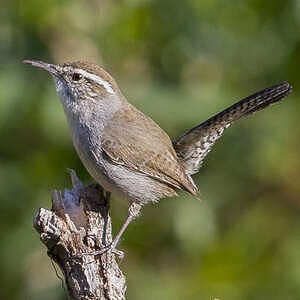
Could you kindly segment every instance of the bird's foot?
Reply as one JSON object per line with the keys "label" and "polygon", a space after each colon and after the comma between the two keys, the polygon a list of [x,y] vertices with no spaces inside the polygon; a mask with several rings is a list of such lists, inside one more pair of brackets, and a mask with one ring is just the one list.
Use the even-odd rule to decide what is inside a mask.
{"label": "bird's foot", "polygon": [[119,250],[114,247],[116,247],[113,243],[109,245],[104,247],[99,250],[90,252],[82,253],[78,254],[79,257],[86,256],[84,255],[89,255],[96,256],[101,255],[108,252],[111,252],[115,254],[121,259],[125,258],[124,257],[124,252]]}

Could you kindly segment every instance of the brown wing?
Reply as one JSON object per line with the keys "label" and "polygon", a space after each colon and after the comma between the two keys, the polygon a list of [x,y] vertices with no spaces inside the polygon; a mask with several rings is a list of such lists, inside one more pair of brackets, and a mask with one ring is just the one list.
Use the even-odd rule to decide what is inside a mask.
{"label": "brown wing", "polygon": [[177,155],[167,134],[153,121],[131,105],[125,108],[117,113],[117,114],[109,123],[105,128],[102,143],[102,149],[114,163],[123,165],[130,169],[136,170],[167,184],[172,186],[177,189],[184,189],[195,195],[197,194],[197,189],[192,180],[189,176],[185,174],[184,170],[179,161]]}

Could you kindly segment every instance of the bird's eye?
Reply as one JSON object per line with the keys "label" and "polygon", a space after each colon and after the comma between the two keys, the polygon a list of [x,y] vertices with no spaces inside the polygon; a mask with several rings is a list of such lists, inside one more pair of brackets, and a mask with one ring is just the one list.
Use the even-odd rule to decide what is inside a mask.
{"label": "bird's eye", "polygon": [[79,73],[73,73],[72,78],[73,81],[79,81],[82,77],[83,76]]}

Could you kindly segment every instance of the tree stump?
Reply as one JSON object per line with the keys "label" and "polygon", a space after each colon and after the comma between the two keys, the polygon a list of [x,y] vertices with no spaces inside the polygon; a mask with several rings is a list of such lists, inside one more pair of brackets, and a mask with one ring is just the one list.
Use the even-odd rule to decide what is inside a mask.
{"label": "tree stump", "polygon": [[109,214],[109,197],[105,197],[103,190],[100,185],[96,184],[85,185],[81,183],[74,170],[69,170],[72,180],[73,188],[70,190],[66,188],[63,192],[55,190],[52,193],[52,210],[40,208],[34,217],[34,227],[40,235],[40,239],[46,246],[48,250],[48,256],[57,263],[63,273],[69,296],[70,299],[78,299],[83,300],[96,299],[125,300],[126,285],[125,278],[119,267],[117,262],[119,254],[110,251],[98,256],[91,255],[90,253],[98,250],[112,242],[112,229],[111,220]]}

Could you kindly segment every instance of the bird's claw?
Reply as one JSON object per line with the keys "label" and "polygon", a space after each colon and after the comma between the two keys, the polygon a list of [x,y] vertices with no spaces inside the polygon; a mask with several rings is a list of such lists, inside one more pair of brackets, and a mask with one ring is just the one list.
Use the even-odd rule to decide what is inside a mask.
{"label": "bird's claw", "polygon": [[76,256],[81,257],[82,257],[86,255],[98,256],[111,251],[111,252],[115,254],[121,259],[125,258],[124,257],[124,252],[119,250],[115,248],[115,246],[111,244],[111,245],[106,246],[100,249],[100,250],[89,252],[81,253]]}

